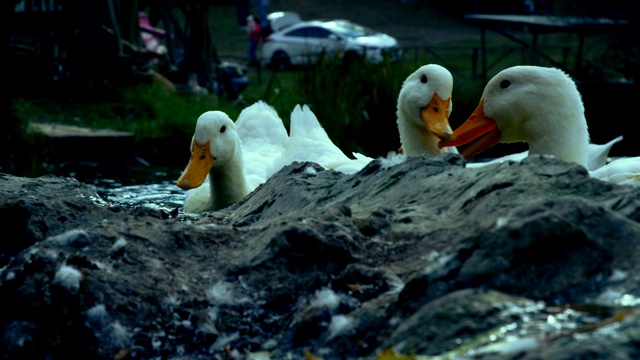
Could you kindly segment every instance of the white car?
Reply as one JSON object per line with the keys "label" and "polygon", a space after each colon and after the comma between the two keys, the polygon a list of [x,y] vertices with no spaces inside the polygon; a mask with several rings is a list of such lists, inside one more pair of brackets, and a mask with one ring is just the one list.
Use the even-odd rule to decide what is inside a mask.
{"label": "white car", "polygon": [[393,61],[399,60],[401,55],[395,38],[347,20],[330,20],[294,21],[274,31],[263,39],[262,56],[270,67],[274,69],[285,69],[291,65],[307,65],[316,62],[320,55],[332,56],[340,56],[344,59],[353,56],[363,57],[368,60],[375,63],[380,62],[387,56]]}

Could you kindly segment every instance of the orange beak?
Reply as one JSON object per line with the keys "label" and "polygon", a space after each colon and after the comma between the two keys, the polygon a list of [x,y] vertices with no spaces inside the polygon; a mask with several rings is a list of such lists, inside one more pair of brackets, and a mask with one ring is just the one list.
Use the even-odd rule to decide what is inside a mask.
{"label": "orange beak", "polygon": [[421,109],[421,117],[427,130],[443,140],[449,140],[453,133],[448,120],[448,111],[450,102],[450,98],[446,100],[442,100],[437,94],[434,94],[432,99],[429,104]]}
{"label": "orange beak", "polygon": [[482,99],[476,109],[464,123],[453,132],[452,140],[441,140],[438,145],[441,149],[443,147],[467,145],[458,149],[463,157],[468,160],[483,151],[493,146],[498,143],[500,136],[500,132],[495,121],[484,114],[484,100]]}
{"label": "orange beak", "polygon": [[206,142],[205,144],[201,145],[194,141],[193,144],[192,154],[188,164],[185,170],[177,181],[177,186],[184,190],[192,189],[201,186],[215,162],[215,158],[210,153],[210,142]]}

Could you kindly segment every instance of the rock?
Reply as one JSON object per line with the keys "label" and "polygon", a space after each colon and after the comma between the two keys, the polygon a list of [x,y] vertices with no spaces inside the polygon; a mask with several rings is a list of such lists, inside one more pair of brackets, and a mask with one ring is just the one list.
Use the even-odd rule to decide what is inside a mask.
{"label": "rock", "polygon": [[[305,351],[324,359],[376,359],[382,351],[423,355],[455,354],[490,359],[533,358],[568,358],[590,354],[603,359],[610,353],[620,358],[637,356],[636,336],[640,269],[640,187],[619,186],[592,179],[583,168],[547,157],[532,157],[520,163],[505,163],[475,169],[467,168],[457,154],[433,158],[414,157],[389,168],[377,159],[353,176],[324,170],[311,163],[294,163],[282,169],[242,201],[226,209],[196,216],[124,207],[101,200],[93,188],[66,177],[22,178],[0,173],[0,223],[2,231],[0,284],[2,340],[0,350],[3,359],[40,358],[144,359],[157,358],[204,359],[247,359],[266,354],[272,359],[305,359]],[[516,342],[507,342],[505,334],[518,330]],[[607,344],[607,352],[593,351],[594,344]],[[557,317],[559,326],[549,327],[547,321]],[[595,331],[609,325],[607,333]]]}
{"label": "rock", "polygon": [[385,341],[382,347],[395,349],[406,354],[414,352],[419,354],[436,355],[456,349],[462,344],[467,344],[479,334],[483,334],[497,328],[511,324],[514,318],[521,316],[527,312],[539,311],[539,305],[534,301],[524,298],[517,298],[497,291],[471,288],[450,292],[424,305],[401,323]]}

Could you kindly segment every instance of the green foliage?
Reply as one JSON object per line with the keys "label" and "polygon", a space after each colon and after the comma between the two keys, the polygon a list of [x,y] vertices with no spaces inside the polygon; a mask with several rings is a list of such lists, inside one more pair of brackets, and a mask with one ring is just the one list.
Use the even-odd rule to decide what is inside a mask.
{"label": "green foliage", "polygon": [[356,137],[358,130],[362,128],[364,117],[364,108],[371,95],[371,83],[367,76],[369,72],[366,63],[357,62],[342,64],[339,59],[329,59],[321,61],[302,72],[298,84],[298,92],[307,99],[306,103],[310,106],[325,128],[330,138],[340,147],[345,150],[356,150],[358,145]]}
{"label": "green foliage", "polygon": [[171,92],[159,85],[140,84],[136,86],[122,89],[116,98],[105,101],[87,101],[51,99],[12,98],[11,117],[7,124],[11,126],[11,131],[6,131],[0,158],[0,171],[8,171],[19,174],[36,174],[47,173],[50,165],[48,164],[50,145],[47,139],[28,125],[36,122],[70,125],[100,129],[110,129],[134,133],[136,154],[157,164],[171,164],[188,156],[188,145],[191,138],[197,117],[207,110],[220,109],[231,106],[229,102],[223,102],[216,96],[198,96],[186,93]]}
{"label": "green foliage", "polygon": [[337,58],[325,58],[295,74],[294,78],[285,83],[275,75],[267,86],[265,99],[283,114],[289,114],[296,104],[306,104],[310,106],[334,143],[349,155],[353,151],[362,152],[370,156],[383,155],[399,147],[396,123],[396,101],[403,79],[412,71],[401,64],[392,64],[388,62],[374,64],[360,60],[353,60],[344,63]]}
{"label": "green foliage", "polygon": [[[404,61],[393,63],[386,61],[379,64],[356,60],[344,63],[337,58],[325,58],[310,66],[294,72],[275,72],[271,73],[263,94],[260,98],[273,105],[288,126],[289,114],[297,104],[306,104],[310,106],[334,143],[349,155],[353,152],[360,152],[372,157],[385,156],[388,152],[397,150],[400,145],[396,119],[397,99],[404,79],[418,68],[429,62],[414,62]],[[454,73],[454,112],[457,124],[462,123],[477,106],[483,87],[480,80],[469,79]],[[253,103],[253,99],[247,98],[247,105]]]}
{"label": "green foliage", "polygon": [[140,85],[136,87],[124,90],[122,94],[123,106],[126,106],[125,117],[121,117],[121,130],[133,132],[137,138],[152,138],[169,137],[177,133],[191,133],[195,125],[195,121],[203,112],[219,108],[219,99],[214,96],[201,96],[189,93],[177,93],[169,92],[161,86],[157,85]]}
{"label": "green foliage", "polygon": [[194,94],[171,92],[158,85],[141,84],[134,87],[122,89],[119,98],[114,101],[97,101],[87,102],[71,101],[65,102],[48,99],[28,99],[14,98],[12,111],[19,123],[40,122],[47,122],[88,127],[100,129],[105,128],[134,133],[136,139],[168,137],[175,135],[175,131],[188,133],[192,132],[197,117],[205,111],[222,108],[224,104],[217,96],[198,96]]}
{"label": "green foliage", "polygon": [[20,113],[28,113],[33,110],[23,104],[19,104],[15,107],[12,101],[10,105],[11,111],[0,127],[0,172],[31,174],[33,169],[40,167],[39,159],[45,150],[38,146],[43,140],[39,134],[34,134],[29,131],[29,124],[24,117],[19,117],[14,114],[14,108],[17,108]]}

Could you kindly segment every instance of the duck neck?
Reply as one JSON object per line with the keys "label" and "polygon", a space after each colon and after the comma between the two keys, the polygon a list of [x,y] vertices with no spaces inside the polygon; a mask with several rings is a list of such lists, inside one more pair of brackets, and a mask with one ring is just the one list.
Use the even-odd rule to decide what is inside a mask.
{"label": "duck neck", "polygon": [[547,136],[534,139],[528,141],[530,154],[548,154],[565,161],[576,163],[585,167],[588,167],[589,137],[585,121],[585,125],[579,129],[561,129],[548,133]]}
{"label": "duck neck", "polygon": [[249,192],[241,161],[237,157],[222,166],[217,167],[215,166],[211,169],[209,177],[213,210],[217,210],[225,208],[238,202],[244,198]]}
{"label": "duck neck", "polygon": [[411,156],[430,155],[435,156],[443,153],[443,150],[438,147],[439,138],[430,132],[421,124],[419,125],[409,120],[408,115],[400,110],[398,112],[398,127],[403,151],[406,156]]}

